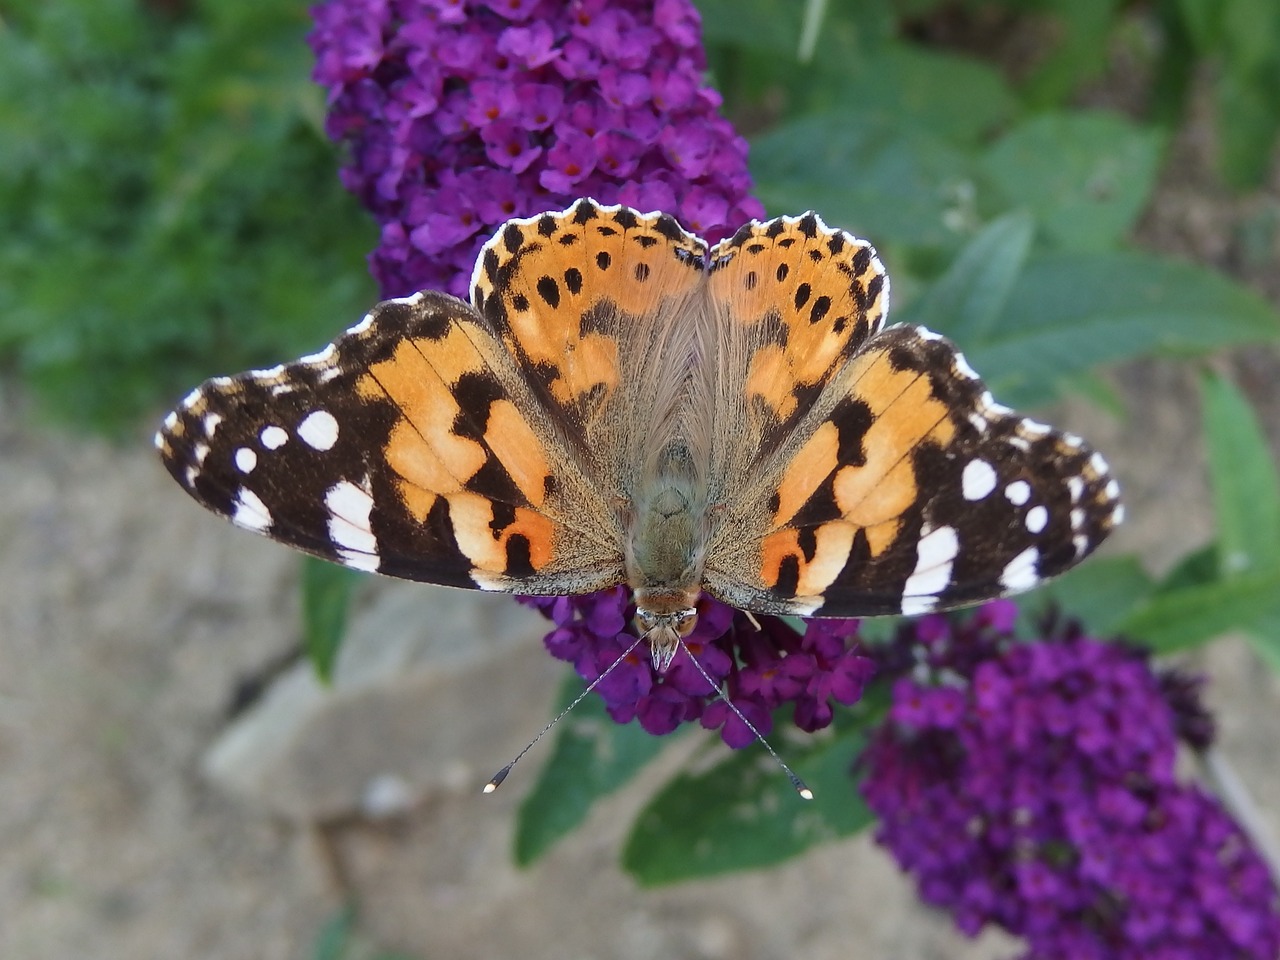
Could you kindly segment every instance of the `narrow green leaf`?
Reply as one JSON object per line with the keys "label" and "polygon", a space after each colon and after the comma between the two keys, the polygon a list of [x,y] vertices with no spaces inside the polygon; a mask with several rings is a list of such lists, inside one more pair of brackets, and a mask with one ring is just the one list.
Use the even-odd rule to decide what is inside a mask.
{"label": "narrow green leaf", "polygon": [[899,318],[905,322],[921,324],[964,344],[973,344],[985,339],[992,325],[1004,308],[1012,286],[1025,262],[1034,232],[1034,221],[1026,211],[1016,211],[990,222],[965,246],[945,273],[916,300],[910,303]]}
{"label": "narrow green leaf", "polygon": [[1280,317],[1269,304],[1250,290],[1207,268],[1137,252],[1115,252],[1106,254],[1057,253],[1031,257],[1014,284],[1003,311],[986,340],[976,345],[963,344],[967,356],[1001,401],[1016,406],[1029,406],[1053,400],[1063,379],[1098,365],[1154,354],[1194,355],[1234,344],[1280,339]]}
{"label": "narrow green leaf", "polygon": [[1276,76],[1280,74],[1280,57],[1263,69],[1250,69],[1238,66],[1225,72],[1218,80],[1216,87],[1218,114],[1220,164],[1222,175],[1229,185],[1238,188],[1256,187],[1261,184],[1271,166],[1280,122],[1280,97],[1276,91]]}
{"label": "narrow green leaf", "polygon": [[1028,208],[1035,216],[1045,237],[1062,250],[1093,251],[1115,246],[1125,238],[1145,206],[1154,184],[1163,148],[1163,134],[1108,113],[1076,111],[1070,113],[1038,115],[1024,122],[993,144],[980,163],[984,174],[1008,205]]}
{"label": "narrow green leaf", "polygon": [[1219,554],[1222,576],[1228,578],[1248,571],[1280,567],[1280,479],[1264,433],[1250,404],[1230,380],[1207,374],[1202,383],[1207,451],[1218,532]]}
{"label": "narrow green leaf", "polygon": [[798,855],[810,846],[852,834],[872,824],[874,818],[859,796],[852,765],[865,744],[868,726],[879,719],[880,712],[867,710],[860,724],[810,745],[798,758],[784,744],[782,751],[815,794],[810,802],[798,797],[777,764],[756,746],[738,751],[705,772],[677,775],[647,806],[634,825],[623,852],[622,865],[641,885],[652,886],[771,865]]}
{"label": "narrow green leaf", "polygon": [[308,556],[303,559],[301,578],[304,647],[320,678],[327,683],[331,680],[334,663],[347,627],[347,612],[352,591],[363,575],[349,568]]}
{"label": "narrow green leaf", "polygon": [[1220,0],[1176,0],[1176,8],[1182,19],[1184,27],[1197,47],[1203,52],[1220,42],[1223,30],[1223,13],[1227,5]]}
{"label": "narrow green leaf", "polygon": [[1031,636],[1037,619],[1054,606],[1066,616],[1079,618],[1090,632],[1097,635],[1111,634],[1137,606],[1151,595],[1154,585],[1134,556],[1095,558],[1056,578],[1025,597],[1020,604],[1020,634]]}
{"label": "narrow green leaf", "polygon": [[1242,575],[1232,579],[1155,594],[1117,626],[1119,632],[1151,647],[1159,653],[1170,653],[1200,645],[1217,636],[1233,630],[1250,630],[1259,620],[1275,610],[1280,591],[1280,569]]}
{"label": "narrow green leaf", "polygon": [[[514,843],[516,864],[525,867],[537,860],[556,842],[584,821],[595,803],[627,783],[671,741],[645,732],[637,723],[619,724],[610,718],[600,697],[591,694],[560,722],[552,754],[517,812]],[[584,689],[581,679],[570,675],[561,691],[560,706],[565,707]]]}

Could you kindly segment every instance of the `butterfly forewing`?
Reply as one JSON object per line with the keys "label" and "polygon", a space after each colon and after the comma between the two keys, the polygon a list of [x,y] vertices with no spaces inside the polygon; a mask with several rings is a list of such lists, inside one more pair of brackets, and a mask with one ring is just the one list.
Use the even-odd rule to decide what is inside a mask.
{"label": "butterfly forewing", "polygon": [[579,592],[617,584],[623,575],[616,534],[597,513],[565,510],[565,491],[588,487],[545,429],[536,401],[511,373],[509,357],[468,306],[451,297],[430,292],[380,304],[368,317],[324,351],[286,366],[207,381],[167,418],[157,440],[165,465],[193,497],[244,527],[342,564],[395,576],[449,585],[548,593]]}

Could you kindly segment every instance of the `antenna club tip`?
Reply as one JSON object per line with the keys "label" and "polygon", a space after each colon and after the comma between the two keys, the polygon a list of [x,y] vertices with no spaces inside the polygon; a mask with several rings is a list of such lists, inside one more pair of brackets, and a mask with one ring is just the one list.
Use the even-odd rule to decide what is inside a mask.
{"label": "antenna club tip", "polygon": [[482,788],[482,793],[487,795],[495,792],[498,786],[497,782],[490,781]]}
{"label": "antenna club tip", "polygon": [[805,800],[812,800],[814,797],[813,791],[806,786],[799,789],[798,792],[800,797]]}

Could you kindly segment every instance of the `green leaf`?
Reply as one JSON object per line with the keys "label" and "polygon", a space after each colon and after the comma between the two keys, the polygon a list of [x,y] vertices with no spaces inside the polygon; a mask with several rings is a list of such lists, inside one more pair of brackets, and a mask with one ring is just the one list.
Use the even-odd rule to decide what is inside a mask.
{"label": "green leaf", "polygon": [[992,221],[970,240],[944,274],[917,299],[909,304],[901,318],[904,322],[921,324],[964,344],[977,343],[984,339],[1003,308],[1029,251],[1035,225],[1031,217],[1024,211],[1017,211]]}
{"label": "green leaf", "polygon": [[1218,532],[1218,553],[1223,577],[1228,578],[1247,571],[1280,567],[1280,476],[1272,459],[1267,439],[1249,403],[1231,382],[1218,376],[1206,375],[1202,383],[1207,451]]}
{"label": "green leaf", "polygon": [[1092,634],[1112,634],[1134,609],[1149,598],[1155,586],[1136,558],[1131,556],[1093,558],[1025,596],[1020,603],[1020,634],[1033,637],[1036,620],[1054,606],[1068,617],[1078,617]]}
{"label": "green leaf", "polygon": [[[590,694],[559,725],[553,751],[517,812],[514,842],[516,864],[526,867],[543,855],[552,845],[584,821],[595,803],[633,779],[671,740],[647,734],[637,723],[618,724],[609,716],[600,697]],[[581,679],[570,675],[563,687],[560,704],[566,706],[584,689]]]}
{"label": "green leaf", "polygon": [[1196,46],[1203,50],[1217,44],[1221,39],[1223,27],[1223,13],[1226,6],[1221,0],[1176,0],[1176,8],[1182,19],[1184,28]]}
{"label": "green leaf", "polygon": [[1239,68],[1228,71],[1217,80],[1217,94],[1220,164],[1223,177],[1229,185],[1239,188],[1260,186],[1272,164],[1277,135],[1280,130],[1280,96],[1276,94],[1277,78],[1280,74],[1280,56],[1265,68],[1250,70]]}
{"label": "green leaf", "polygon": [[1156,588],[1156,593],[1167,593],[1177,591],[1187,587],[1213,583],[1218,580],[1221,567],[1218,556],[1218,547],[1215,542],[1184,555],[1166,575]]}
{"label": "green leaf", "polygon": [[1246,637],[1255,653],[1273,670],[1280,672],[1280,601],[1260,616],[1247,628]]}
{"label": "green leaf", "polygon": [[312,960],[344,960],[348,953],[353,934],[356,914],[353,905],[347,904],[333,913],[324,923],[318,932],[312,946],[311,953]]}
{"label": "green leaf", "polygon": [[965,183],[972,184],[967,156],[934,135],[841,110],[809,115],[778,127],[753,140],[749,160],[756,183],[755,193],[773,213],[796,214],[809,209],[819,210],[826,220],[884,244],[891,242],[923,247],[954,246],[959,236],[954,219],[965,203]]}
{"label": "green leaf", "polygon": [[1207,268],[1142,253],[1118,252],[1101,255],[1058,253],[1032,257],[1016,281],[988,339],[975,345],[962,344],[969,359],[1001,401],[1017,407],[1046,403],[1058,393],[1062,380],[1095,366],[1155,354],[1193,355],[1235,344],[1276,340],[1280,335],[1280,317],[1268,303],[1248,289]]}
{"label": "green leaf", "polygon": [[1007,206],[1026,207],[1034,214],[1045,238],[1061,249],[1092,251],[1116,246],[1127,235],[1146,204],[1155,181],[1163,146],[1163,134],[1107,113],[1074,112],[1036,116],[1020,124],[994,144],[981,160],[981,169]]}
{"label": "green leaf", "polygon": [[1248,630],[1262,618],[1273,613],[1280,595],[1280,568],[1155,594],[1118,625],[1117,631],[1143,643],[1160,653],[1171,653],[1200,645],[1221,634],[1235,630]]}
{"label": "green leaf", "polygon": [[851,764],[865,745],[866,729],[881,716],[878,711],[866,710],[858,726],[818,740],[796,759],[783,747],[798,774],[815,793],[812,801],[800,799],[777,764],[758,746],[740,750],[704,772],[679,774],[648,804],[635,823],[623,851],[622,865],[641,885],[652,886],[775,864],[798,854],[813,845],[850,835],[868,826],[874,818],[859,796]]}
{"label": "green leaf", "polygon": [[352,592],[363,577],[361,572],[309,556],[303,558],[301,577],[304,647],[320,678],[327,683],[331,681],[333,667],[347,628],[347,613]]}
{"label": "green leaf", "polygon": [[1040,53],[1036,67],[1023,83],[1023,97],[1031,104],[1042,105],[1062,102],[1078,89],[1082,83],[1102,73],[1106,67],[1114,45],[1110,36],[1113,29],[1117,0],[1067,0],[1051,4],[1054,38],[1051,48]]}

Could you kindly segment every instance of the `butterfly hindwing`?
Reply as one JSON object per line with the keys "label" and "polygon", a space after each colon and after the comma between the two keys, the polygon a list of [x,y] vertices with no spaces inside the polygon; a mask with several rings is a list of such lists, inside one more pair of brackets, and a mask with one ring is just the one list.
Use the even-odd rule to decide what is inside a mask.
{"label": "butterfly hindwing", "polygon": [[842,393],[826,419],[798,444],[781,470],[770,523],[754,545],[721,554],[733,558],[728,570],[708,570],[708,588],[759,609],[819,616],[860,616],[893,613],[919,614],[1019,592],[1061,572],[1091,552],[1121,518],[1117,487],[1102,457],[1073,436],[1021,417],[995,402],[952,343],[921,327],[891,327],[869,340],[831,385]]}

